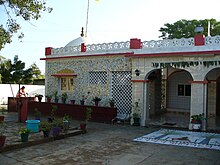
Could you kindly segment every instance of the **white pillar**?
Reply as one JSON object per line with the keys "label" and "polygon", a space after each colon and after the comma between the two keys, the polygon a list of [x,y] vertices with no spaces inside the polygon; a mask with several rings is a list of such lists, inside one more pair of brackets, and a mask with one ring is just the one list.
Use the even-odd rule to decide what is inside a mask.
{"label": "white pillar", "polygon": [[[203,81],[193,81],[191,85],[191,101],[190,116],[195,115],[202,114],[203,112],[206,117],[207,105],[207,82]],[[203,130],[207,129],[206,128],[206,122],[204,122],[203,125]]]}

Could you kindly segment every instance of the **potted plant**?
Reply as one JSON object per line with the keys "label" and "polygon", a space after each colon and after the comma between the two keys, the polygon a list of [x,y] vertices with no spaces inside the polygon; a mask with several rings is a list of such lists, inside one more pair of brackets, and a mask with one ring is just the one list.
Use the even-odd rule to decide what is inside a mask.
{"label": "potted plant", "polygon": [[21,142],[27,142],[28,141],[28,137],[30,132],[30,130],[25,127],[21,127],[18,132],[19,132],[19,133],[21,137]]}
{"label": "potted plant", "polygon": [[41,102],[43,97],[43,95],[41,94],[36,94],[35,97],[37,97],[39,102]]}
{"label": "potted plant", "polygon": [[0,123],[0,148],[4,146],[6,138],[6,136],[4,134],[6,130],[7,126],[5,122],[3,121],[1,122]]}
{"label": "potted plant", "polygon": [[45,97],[47,98],[47,102],[51,102],[52,96],[53,95],[46,95]]}
{"label": "potted plant", "polygon": [[114,107],[115,103],[114,99],[109,99],[109,103],[110,107]]}
{"label": "potted plant", "polygon": [[46,121],[42,121],[40,124],[40,127],[43,133],[44,137],[49,137],[50,132],[52,127],[52,124],[49,122],[45,120]]}
{"label": "potted plant", "polygon": [[63,118],[63,127],[65,132],[68,131],[68,130],[70,126],[70,121],[71,117],[70,116],[65,114]]}
{"label": "potted plant", "polygon": [[34,111],[35,120],[40,120],[41,116],[41,112],[37,109],[39,108],[35,108]]}
{"label": "potted plant", "polygon": [[98,106],[98,105],[101,100],[101,98],[100,98],[96,96],[97,97],[95,97],[91,100],[94,101],[95,105]]}
{"label": "potted plant", "polygon": [[133,104],[133,115],[132,113],[133,121],[133,125],[136,126],[140,126],[140,109],[138,101],[137,103],[136,101],[134,106]]}
{"label": "potted plant", "polygon": [[61,97],[63,105],[64,104],[65,104],[68,97],[67,93],[65,92],[66,93],[62,93]]}
{"label": "potted plant", "polygon": [[75,99],[74,98],[70,100],[71,105],[72,104],[75,104]]}
{"label": "potted plant", "polygon": [[84,122],[80,123],[80,129],[84,131],[86,131],[87,122],[91,119],[92,116],[91,115],[93,110],[91,109],[93,108],[89,108],[87,107],[85,111],[85,118]]}
{"label": "potted plant", "polygon": [[58,91],[57,90],[54,94],[54,97],[55,103],[58,103],[59,99]]}
{"label": "potted plant", "polygon": [[85,97],[83,94],[82,97],[80,101],[80,105],[84,105],[85,103],[86,98]]}
{"label": "potted plant", "polygon": [[202,121],[206,119],[204,116],[204,113],[196,115],[192,115],[191,117],[191,121],[192,129],[195,130],[200,130],[202,126]]}
{"label": "potted plant", "polygon": [[55,137],[59,135],[63,127],[63,121],[60,117],[59,119],[57,118],[53,120],[52,125],[52,133],[53,137]]}

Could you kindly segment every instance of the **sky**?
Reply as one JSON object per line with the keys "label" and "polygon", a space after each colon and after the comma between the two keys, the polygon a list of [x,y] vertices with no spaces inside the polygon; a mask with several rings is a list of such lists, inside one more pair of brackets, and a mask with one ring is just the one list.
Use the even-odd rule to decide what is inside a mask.
{"label": "sky", "polygon": [[[179,20],[184,19],[190,20],[195,19],[209,19],[213,18],[220,22],[220,14],[219,10],[220,2],[219,0],[98,0],[100,1],[90,0],[89,10],[88,29],[87,35],[89,43],[103,43],[128,41],[132,38],[138,38],[144,41],[155,40],[159,40],[160,33],[159,30],[166,23],[173,23]],[[0,55],[5,57],[5,58],[13,60],[15,55],[18,55],[19,60],[25,62],[26,68],[30,67],[35,62],[44,75],[45,69],[45,61],[39,59],[45,57],[45,47],[61,48],[71,41],[79,37],[83,26],[85,30],[86,24],[87,8],[88,0],[47,0],[47,6],[54,8],[51,14],[44,13],[40,19],[36,21],[26,22],[19,18],[18,21],[22,26],[21,30],[25,35],[21,43],[17,38],[17,35],[13,36],[12,43],[8,44],[0,51]],[[4,24],[6,19],[4,8],[0,5],[0,24]]]}

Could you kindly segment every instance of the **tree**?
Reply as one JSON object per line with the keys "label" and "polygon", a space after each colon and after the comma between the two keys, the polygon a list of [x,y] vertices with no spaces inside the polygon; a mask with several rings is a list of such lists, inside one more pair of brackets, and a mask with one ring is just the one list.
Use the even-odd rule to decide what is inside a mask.
{"label": "tree", "polygon": [[[16,18],[19,17],[20,17],[26,21],[34,20],[38,20],[41,16],[42,12],[46,12],[46,11],[50,13],[52,10],[52,8],[46,7],[46,4],[44,0],[0,0],[0,6],[4,6],[3,7],[7,16],[7,20],[5,24],[5,25],[0,24],[0,50],[3,48],[6,43],[11,43],[11,39],[13,35],[13,34],[17,33],[20,28],[21,30],[21,28],[20,24],[16,22]],[[19,39],[23,38],[24,34],[22,32],[18,37]]]}
{"label": "tree", "polygon": [[5,63],[1,65],[1,69],[0,72],[2,83],[7,84],[5,83],[18,84],[28,84],[32,83],[32,79],[33,75],[32,68],[29,68],[25,70],[25,63],[19,60],[17,54],[14,58],[14,62],[12,64],[11,60],[6,61]]}
{"label": "tree", "polygon": [[177,39],[181,38],[185,38],[194,37],[195,33],[194,31],[195,27],[201,26],[205,29],[204,30],[203,34],[206,36],[208,35],[208,23],[210,20],[210,34],[211,36],[218,35],[220,34],[220,22],[218,22],[214,19],[196,20],[187,20],[183,19],[171,24],[167,23],[163,25],[166,27],[161,27],[159,31],[163,34],[162,35],[158,37],[165,39],[172,39],[177,38]]}
{"label": "tree", "polygon": [[37,67],[36,63],[33,63],[31,66],[33,73],[33,79],[43,79],[44,77],[44,75],[42,75],[40,70],[38,66]]}

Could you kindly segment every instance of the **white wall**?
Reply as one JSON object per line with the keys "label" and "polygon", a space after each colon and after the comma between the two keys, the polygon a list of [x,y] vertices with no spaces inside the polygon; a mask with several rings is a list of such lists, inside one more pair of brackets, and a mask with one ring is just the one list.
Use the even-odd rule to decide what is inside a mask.
{"label": "white wall", "polygon": [[[19,89],[19,85],[17,84],[0,84],[0,104],[7,104],[8,102],[8,97],[16,97],[16,95]],[[25,91],[28,95],[30,97],[35,95],[36,94],[43,94],[41,95],[45,96],[45,86],[43,85],[27,85],[21,84],[20,87],[25,86]],[[46,100],[44,99],[44,97],[42,101]]]}

